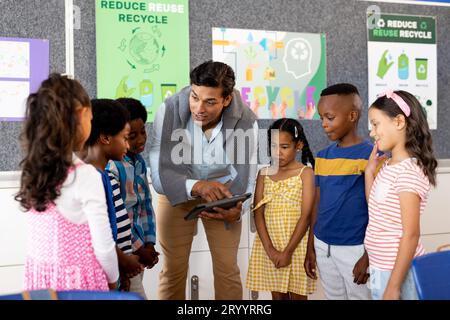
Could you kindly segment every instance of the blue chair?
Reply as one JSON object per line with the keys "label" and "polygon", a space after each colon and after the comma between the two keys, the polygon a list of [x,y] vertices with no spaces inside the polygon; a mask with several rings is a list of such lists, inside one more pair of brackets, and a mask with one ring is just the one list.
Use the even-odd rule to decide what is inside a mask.
{"label": "blue chair", "polygon": [[442,248],[447,246],[443,246],[438,248],[438,252],[428,254],[414,258],[412,264],[412,268],[413,276],[417,290],[418,296],[420,300],[450,300],[450,251],[439,251]]}
{"label": "blue chair", "polygon": [[0,300],[144,300],[144,298],[138,294],[129,292],[109,291],[106,292],[102,291],[79,291],[75,290],[67,291],[56,291],[50,289],[46,290],[25,291],[21,293],[0,296]]}

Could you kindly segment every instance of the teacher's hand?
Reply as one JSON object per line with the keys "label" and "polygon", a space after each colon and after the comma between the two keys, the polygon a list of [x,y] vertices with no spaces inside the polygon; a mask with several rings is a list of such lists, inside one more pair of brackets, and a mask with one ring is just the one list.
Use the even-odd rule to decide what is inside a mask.
{"label": "teacher's hand", "polygon": [[228,222],[234,222],[238,220],[241,215],[242,206],[242,202],[238,202],[236,206],[229,209],[224,209],[217,207],[212,208],[218,213],[214,213],[202,212],[199,216],[202,218],[209,218],[218,220],[222,220]]}
{"label": "teacher's hand", "polygon": [[231,193],[225,185],[219,182],[213,181],[207,181],[201,180],[196,182],[193,187],[191,192],[192,196],[199,196],[208,202],[211,202],[223,199],[224,198],[228,198],[233,197]]}

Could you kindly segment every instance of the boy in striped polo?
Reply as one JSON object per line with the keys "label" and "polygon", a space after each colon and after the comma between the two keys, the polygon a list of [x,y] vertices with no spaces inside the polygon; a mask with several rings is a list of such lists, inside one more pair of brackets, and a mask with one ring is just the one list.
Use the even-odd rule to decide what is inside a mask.
{"label": "boy in striped polo", "polygon": [[325,133],[333,143],[317,153],[315,171],[316,181],[316,192],[315,207],[311,220],[311,230],[308,241],[308,248],[305,260],[305,268],[308,275],[313,279],[317,278],[315,267],[317,265],[322,285],[325,291],[326,298],[332,300],[363,300],[370,299],[370,292],[366,284],[368,277],[368,257],[363,245],[365,233],[368,222],[368,211],[364,183],[364,171],[373,147],[370,141],[365,140],[357,134],[358,121],[361,115],[362,103],[357,88],[351,84],[341,83],[329,87],[323,90],[318,105],[318,110]]}

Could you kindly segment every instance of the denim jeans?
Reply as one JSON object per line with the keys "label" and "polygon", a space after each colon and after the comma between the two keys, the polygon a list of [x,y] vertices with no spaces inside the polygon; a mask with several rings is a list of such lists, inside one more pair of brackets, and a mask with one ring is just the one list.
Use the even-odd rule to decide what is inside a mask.
{"label": "denim jeans", "polygon": [[[370,287],[372,294],[372,300],[382,300],[384,292],[386,288],[391,275],[392,271],[387,271],[378,269],[373,267],[369,267],[370,273]],[[400,300],[418,300],[417,292],[413,277],[411,269],[409,270],[402,285],[400,295]]]}

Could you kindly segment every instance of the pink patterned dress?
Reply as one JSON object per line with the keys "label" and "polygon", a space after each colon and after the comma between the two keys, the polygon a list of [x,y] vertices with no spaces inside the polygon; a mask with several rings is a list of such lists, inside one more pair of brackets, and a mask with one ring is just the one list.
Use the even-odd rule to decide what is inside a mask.
{"label": "pink patterned dress", "polygon": [[31,210],[26,213],[29,233],[25,268],[25,279],[24,284],[25,290],[37,290],[50,288],[56,290],[75,290],[108,291],[108,284],[106,275],[96,258],[92,244],[89,224],[76,224],[69,221],[60,213],[55,205],[50,205],[44,213]]}

